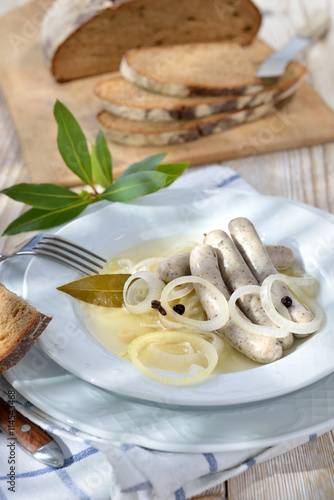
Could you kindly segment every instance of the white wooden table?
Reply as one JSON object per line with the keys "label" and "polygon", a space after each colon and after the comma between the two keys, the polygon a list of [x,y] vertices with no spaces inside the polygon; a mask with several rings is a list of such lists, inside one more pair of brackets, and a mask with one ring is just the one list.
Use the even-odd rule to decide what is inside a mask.
{"label": "white wooden table", "polygon": [[[332,431],[309,443],[263,464],[257,465],[246,472],[206,494],[212,498],[227,498],[231,500],[328,500],[334,499],[334,432]],[[334,213],[334,143],[225,162],[260,192],[264,194],[279,196],[309,204]],[[279,48],[294,35],[296,28],[302,25],[318,9],[326,9],[334,20],[334,2],[330,0],[256,0],[263,13],[263,23],[260,35],[275,48]],[[0,93],[0,189],[16,183],[28,181],[29,177],[24,165],[17,138],[4,99]],[[309,50],[302,60],[308,66],[308,80],[330,106],[334,109],[334,28],[329,35]],[[10,200],[4,196],[0,196],[0,232],[23,211],[23,206]],[[21,5],[28,0],[1,0],[0,15],[10,9]],[[10,247],[24,237],[0,238],[0,251]],[[259,145],[266,137],[257,137]]]}

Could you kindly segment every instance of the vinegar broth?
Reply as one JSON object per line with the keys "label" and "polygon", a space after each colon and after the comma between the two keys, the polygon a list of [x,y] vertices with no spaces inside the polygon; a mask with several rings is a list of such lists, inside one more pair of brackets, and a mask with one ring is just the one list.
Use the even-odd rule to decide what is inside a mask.
{"label": "vinegar broth", "polygon": [[[76,313],[82,324],[96,342],[112,353],[118,356],[125,356],[129,344],[136,336],[165,330],[160,322],[159,313],[155,310],[149,313],[138,315],[131,314],[124,308],[111,308],[91,305],[81,302],[76,304]],[[173,237],[153,240],[141,244],[135,247],[123,251],[121,255],[114,256],[107,263],[101,273],[131,273],[134,265],[145,260],[147,264],[146,270],[153,272],[160,262],[174,255],[189,251],[199,243],[198,237],[183,239]],[[214,373],[225,373],[241,371],[261,366],[240,353],[232,347],[223,339],[215,333],[219,338],[223,347]],[[145,362],[145,351],[141,357]],[[150,366],[154,369],[158,369],[158,366]]]}

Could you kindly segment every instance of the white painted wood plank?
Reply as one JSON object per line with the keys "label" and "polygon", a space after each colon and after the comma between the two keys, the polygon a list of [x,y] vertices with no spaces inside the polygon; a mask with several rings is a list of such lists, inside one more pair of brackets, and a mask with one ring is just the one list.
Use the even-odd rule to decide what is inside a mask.
{"label": "white painted wood plank", "polygon": [[333,451],[334,443],[332,434],[328,433],[286,454],[259,465],[253,467],[243,474],[228,481],[228,500],[266,500],[270,499],[281,500],[329,500],[334,498],[334,464]]}

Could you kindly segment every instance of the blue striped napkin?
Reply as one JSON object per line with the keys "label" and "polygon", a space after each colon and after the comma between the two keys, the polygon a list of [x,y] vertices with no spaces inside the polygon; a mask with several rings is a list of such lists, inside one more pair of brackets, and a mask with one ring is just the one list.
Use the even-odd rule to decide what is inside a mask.
{"label": "blue striped napkin", "polygon": [[[254,465],[280,455],[317,437],[316,435],[307,436],[269,448],[255,448],[250,450],[214,453],[172,453],[153,451],[136,445],[126,444],[117,445],[84,433],[65,424],[55,422],[46,414],[16,393],[16,408],[51,434],[58,441],[65,453],[65,466],[59,470],[44,466],[17,447],[15,459],[16,464],[13,490],[10,482],[7,446],[9,438],[0,431],[0,500],[34,500],[38,498],[45,500],[167,500],[171,499],[184,500],[216,486],[228,479],[242,473]],[[185,188],[194,189],[230,188],[256,192],[231,169],[219,166],[210,166],[191,170],[178,179],[169,189]],[[6,401],[10,386],[2,376],[0,380],[0,394]]]}

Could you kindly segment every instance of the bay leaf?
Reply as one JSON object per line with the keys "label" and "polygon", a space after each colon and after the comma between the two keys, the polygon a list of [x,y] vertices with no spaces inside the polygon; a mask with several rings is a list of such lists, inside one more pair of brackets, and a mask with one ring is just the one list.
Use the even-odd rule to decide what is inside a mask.
{"label": "bay leaf", "polygon": [[98,274],[86,277],[85,277],[66,284],[56,288],[57,289],[79,300],[92,304],[105,307],[121,307],[123,303],[123,292],[124,284],[131,275],[129,274]]}
{"label": "bay leaf", "polygon": [[63,103],[57,100],[54,106],[54,116],[58,125],[57,143],[59,151],[65,163],[69,169],[88,185],[93,187],[92,169],[91,158],[88,146],[88,142],[79,124],[76,119]]}

